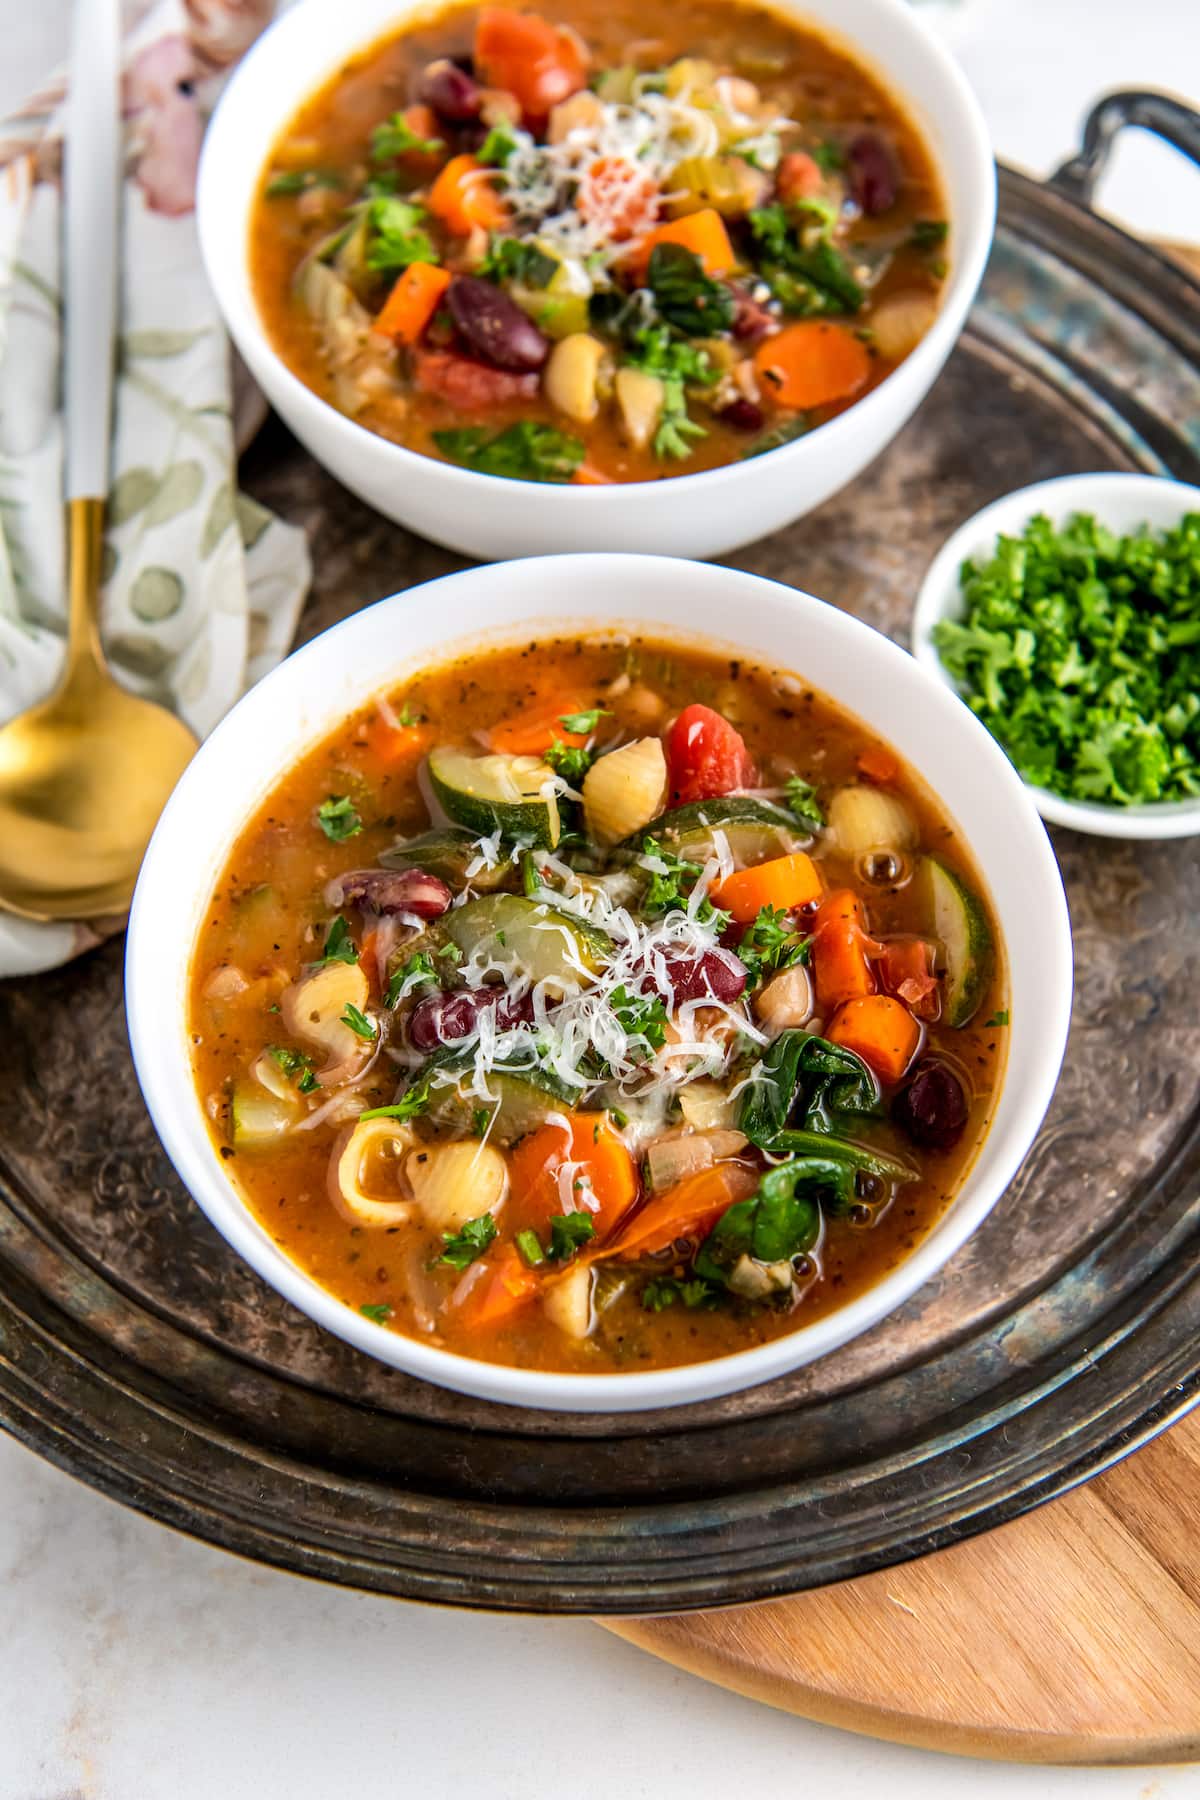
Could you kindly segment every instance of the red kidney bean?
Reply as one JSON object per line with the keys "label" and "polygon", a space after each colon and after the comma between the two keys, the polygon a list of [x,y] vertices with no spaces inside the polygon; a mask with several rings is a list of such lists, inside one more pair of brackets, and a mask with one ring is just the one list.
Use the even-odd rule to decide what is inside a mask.
{"label": "red kidney bean", "polygon": [[549,342],[517,304],[492,283],[477,277],[459,276],[451,283],[446,295],[446,305],[460,336],[471,350],[486,363],[506,371],[533,371],[541,368],[549,353]]}
{"label": "red kidney bean", "polygon": [[667,977],[672,987],[676,1003],[709,999],[729,1005],[739,998],[746,986],[747,973],[744,965],[732,951],[713,949],[705,952],[697,959],[669,956],[665,958]]}
{"label": "red kidney bean", "polygon": [[962,1134],[968,1118],[968,1103],[962,1083],[948,1067],[938,1061],[928,1061],[919,1065],[915,1075],[896,1099],[893,1111],[896,1121],[916,1144],[925,1148],[944,1150],[953,1146]]}
{"label": "red kidney bean", "polygon": [[413,1048],[430,1053],[444,1043],[466,1037],[476,1029],[479,1017],[484,1012],[493,1011],[497,1030],[510,1030],[533,1019],[532,1001],[528,995],[512,1001],[501,987],[449,992],[440,990],[422,997],[410,1013],[407,1029]]}
{"label": "red kidney bean", "polygon": [[865,215],[876,216],[888,211],[894,204],[897,196],[898,176],[892,153],[879,134],[873,131],[864,131],[856,136],[848,146],[847,155],[851,193]]}
{"label": "red kidney bean", "polygon": [[366,869],[347,873],[330,884],[326,897],[331,905],[355,904],[380,914],[410,912],[422,918],[438,918],[449,908],[453,893],[444,881],[419,869],[396,871]]}
{"label": "red kidney bean", "polygon": [[738,398],[721,409],[718,415],[723,422],[735,429],[754,433],[764,428],[765,416],[760,406],[745,398]]}
{"label": "red kidney bean", "polygon": [[439,58],[425,67],[416,90],[418,100],[428,105],[440,119],[452,124],[463,124],[474,120],[479,115],[482,99],[480,87],[470,74],[449,59]]}

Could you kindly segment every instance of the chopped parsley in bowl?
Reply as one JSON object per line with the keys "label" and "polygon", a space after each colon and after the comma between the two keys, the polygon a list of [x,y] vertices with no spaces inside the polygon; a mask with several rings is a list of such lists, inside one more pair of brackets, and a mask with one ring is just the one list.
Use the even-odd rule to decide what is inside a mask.
{"label": "chopped parsley in bowl", "polygon": [[1150,476],[1108,473],[1062,478],[1005,497],[964,525],[943,548],[925,579],[914,620],[914,652],[957,691],[1005,749],[1049,821],[1106,835],[1155,837],[1200,833],[1200,490]]}

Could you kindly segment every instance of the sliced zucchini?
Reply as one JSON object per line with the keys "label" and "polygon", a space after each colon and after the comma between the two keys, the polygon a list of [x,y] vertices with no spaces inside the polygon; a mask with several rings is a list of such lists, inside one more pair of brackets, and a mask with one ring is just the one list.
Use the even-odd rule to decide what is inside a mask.
{"label": "sliced zucchini", "polygon": [[961,1027],[968,1023],[979,1007],[993,968],[994,953],[992,934],[982,903],[951,869],[934,857],[925,857],[924,869],[928,890],[933,935],[939,940],[945,957],[944,1018],[951,1027]]}
{"label": "sliced zucchini", "polygon": [[513,956],[533,982],[545,982],[549,989],[564,993],[577,990],[585,979],[582,970],[593,974],[601,968],[613,949],[609,938],[582,920],[543,901],[508,893],[486,895],[448,913],[442,922],[447,935],[467,958],[484,944],[495,944]]}
{"label": "sliced zucchini", "polygon": [[562,832],[552,769],[538,757],[494,754],[480,756],[452,747],[438,747],[429,756],[428,769],[432,789],[449,820],[479,837],[499,830],[507,838],[550,850],[556,847]]}
{"label": "sliced zucchini", "polygon": [[[581,1098],[580,1090],[568,1087],[547,1069],[522,1068],[518,1070],[495,1068],[486,1077],[487,1086],[497,1100],[490,1108],[472,1089],[462,1086],[435,1088],[428,1116],[433,1125],[446,1129],[474,1130],[481,1109],[494,1114],[488,1140],[507,1145],[542,1125],[551,1113],[572,1111]],[[474,1078],[471,1070],[464,1071],[464,1082]]]}
{"label": "sliced zucchini", "polygon": [[[390,869],[404,870],[417,868],[440,877],[453,887],[461,888],[466,878],[465,871],[476,855],[476,839],[470,831],[460,827],[428,830],[415,838],[396,843],[379,856],[381,865]],[[501,885],[512,875],[512,864],[505,858],[493,869],[481,869],[470,878],[472,886],[485,892]]]}
{"label": "sliced zucchini", "polygon": [[807,841],[811,836],[786,809],[769,802],[745,796],[727,796],[680,806],[656,818],[618,847],[626,853],[641,854],[645,837],[654,837],[679,856],[702,863],[712,851],[714,830],[722,831],[734,860],[746,866]]}
{"label": "sliced zucchini", "polygon": [[265,1147],[275,1142],[293,1126],[301,1116],[302,1110],[299,1100],[275,1096],[254,1079],[239,1079],[234,1082],[231,1091],[231,1135],[234,1148],[241,1150]]}

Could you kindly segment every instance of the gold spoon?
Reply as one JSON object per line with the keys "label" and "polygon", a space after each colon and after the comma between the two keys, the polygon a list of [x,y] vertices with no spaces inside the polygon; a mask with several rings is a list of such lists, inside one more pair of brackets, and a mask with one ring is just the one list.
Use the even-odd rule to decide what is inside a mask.
{"label": "gold spoon", "polygon": [[65,276],[66,511],[69,614],[64,670],[52,696],[0,728],[0,908],[34,919],[86,918],[122,912],[128,907],[144,851],[164,804],[197,746],[195,736],[170,711],[129,694],[111,675],[99,643],[97,625],[111,411],[115,325],[119,171],[119,0],[76,0],[65,166],[66,223]]}

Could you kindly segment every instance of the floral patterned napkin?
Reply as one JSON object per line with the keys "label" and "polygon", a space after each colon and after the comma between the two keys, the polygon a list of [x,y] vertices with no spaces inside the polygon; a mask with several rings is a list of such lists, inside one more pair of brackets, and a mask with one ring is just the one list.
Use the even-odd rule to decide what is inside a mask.
{"label": "floral patterned napkin", "polygon": [[[133,690],[172,706],[203,737],[244,691],[287,653],[311,573],[304,536],[237,490],[229,346],[202,269],[193,215],[194,181],[205,120],[224,75],[268,22],[272,0],[156,0],[132,26],[125,53],[126,158],[118,358],[102,634],[115,673]],[[47,694],[59,668],[65,619],[62,474],[60,233],[62,224],[61,135],[65,80],[57,79],[0,128],[0,722]],[[48,968],[95,943],[121,921],[35,926],[0,915],[0,977]]]}

